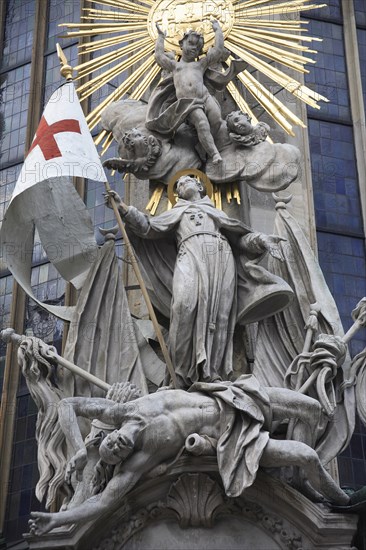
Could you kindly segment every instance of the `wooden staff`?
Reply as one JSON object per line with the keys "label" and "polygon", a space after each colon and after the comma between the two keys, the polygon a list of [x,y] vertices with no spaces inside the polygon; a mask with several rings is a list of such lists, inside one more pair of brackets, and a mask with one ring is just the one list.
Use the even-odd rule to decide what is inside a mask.
{"label": "wooden staff", "polygon": [[177,380],[173,365],[170,357],[154,310],[144,281],[132,246],[127,234],[126,230],[116,203],[113,196],[109,193],[112,191],[108,181],[105,185],[117,222],[125,243],[129,257],[144,298],[151,319],[168,369],[170,375],[172,379],[173,387],[178,388]]}
{"label": "wooden staff", "polygon": [[[178,387],[176,375],[158,322],[149,296],[144,282],[131,244],[126,231],[117,206],[113,197],[109,195],[110,201],[117,220],[118,225],[124,239],[131,262],[145,301],[149,314],[154,326],[155,332],[159,342],[174,388]],[[67,81],[71,81],[73,69],[68,63],[65,55],[60,45],[56,44],[58,56],[62,67],[61,70],[61,75],[65,77]],[[106,190],[108,194],[112,190],[108,182],[105,183]]]}

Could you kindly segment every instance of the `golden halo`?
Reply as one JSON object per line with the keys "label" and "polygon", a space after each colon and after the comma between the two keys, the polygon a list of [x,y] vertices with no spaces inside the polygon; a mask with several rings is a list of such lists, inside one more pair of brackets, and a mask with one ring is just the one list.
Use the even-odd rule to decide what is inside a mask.
{"label": "golden halo", "polygon": [[150,10],[147,27],[150,36],[155,43],[158,36],[156,25],[157,22],[166,33],[165,46],[166,50],[172,50],[179,54],[181,53],[181,49],[179,45],[179,40],[183,38],[184,33],[189,29],[195,30],[203,35],[205,42],[203,52],[206,53],[210,46],[213,46],[215,34],[212,29],[211,19],[215,19],[219,21],[225,38],[230,34],[235,21],[235,12],[231,0],[211,0],[209,3],[204,0],[185,1],[184,3],[178,0],[156,0]]}
{"label": "golden halo", "polygon": [[176,198],[174,194],[174,187],[178,179],[183,176],[187,175],[194,176],[200,179],[200,180],[205,186],[206,190],[206,194],[210,199],[213,194],[213,187],[211,182],[207,175],[201,171],[195,168],[185,169],[179,171],[169,180],[168,187],[167,191],[169,200],[173,206],[176,204]]}

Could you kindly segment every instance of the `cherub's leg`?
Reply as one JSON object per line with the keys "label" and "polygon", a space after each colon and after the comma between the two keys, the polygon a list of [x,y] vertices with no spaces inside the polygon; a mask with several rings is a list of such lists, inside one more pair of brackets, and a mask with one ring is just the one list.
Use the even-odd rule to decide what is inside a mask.
{"label": "cherub's leg", "polygon": [[211,158],[214,164],[222,162],[221,156],[215,144],[211,131],[210,125],[206,116],[202,109],[198,108],[190,113],[188,117],[189,121],[195,126],[197,133],[199,142]]}
{"label": "cherub's leg", "polygon": [[348,504],[349,498],[341,489],[327,472],[321,464],[317,453],[306,444],[296,441],[283,441],[270,439],[264,451],[260,461],[260,465],[266,468],[298,466],[304,470],[310,482],[317,491],[335,504],[344,505]]}
{"label": "cherub's leg", "polygon": [[211,133],[216,137],[220,129],[223,122],[222,117],[221,109],[219,104],[215,98],[209,95],[206,99],[205,106],[205,113],[210,125]]}

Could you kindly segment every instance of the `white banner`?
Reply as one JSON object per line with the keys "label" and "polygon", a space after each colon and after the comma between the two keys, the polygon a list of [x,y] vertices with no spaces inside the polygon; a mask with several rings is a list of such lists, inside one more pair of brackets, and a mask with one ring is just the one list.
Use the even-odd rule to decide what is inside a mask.
{"label": "white banner", "polygon": [[98,248],[94,235],[91,218],[83,202],[74,189],[71,180],[76,176],[104,182],[108,181],[106,177],[72,82],[68,82],[56,90],[52,95],[45,109],[34,139],[28,153],[20,174],[1,228],[1,245],[5,262],[14,277],[32,299],[54,314],[66,320],[70,319],[71,312],[69,308],[44,304],[35,298],[31,288],[30,281],[34,226],[38,230],[42,245],[50,260],[64,279],[73,283],[76,288],[80,288],[96,256]]}

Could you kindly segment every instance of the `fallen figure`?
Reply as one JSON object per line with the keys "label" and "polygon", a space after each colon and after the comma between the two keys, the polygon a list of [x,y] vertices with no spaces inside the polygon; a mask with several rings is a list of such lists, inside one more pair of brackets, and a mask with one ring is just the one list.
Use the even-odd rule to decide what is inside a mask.
{"label": "fallen figure", "polygon": [[[75,397],[63,399],[59,405],[59,419],[63,431],[75,453],[68,466],[67,476],[75,472],[80,476],[87,462],[87,452],[77,422],[77,416],[100,420],[117,428],[102,440],[99,451],[102,463],[115,465],[113,476],[101,493],[90,498],[75,508],[55,513],[31,512],[30,533],[41,536],[56,527],[93,520],[107,513],[113,513],[122,503],[125,497],[136,485],[142,477],[163,464],[174,460],[186,446],[187,439],[197,434],[217,443],[216,453],[219,471],[227,497],[238,497],[254,482],[259,467],[272,468],[295,466],[301,467],[313,488],[333,504],[347,505],[349,499],[323,467],[315,450],[311,448],[322,411],[318,401],[294,391],[280,388],[262,388],[253,375],[243,375],[234,382],[196,383],[187,391],[170,389],[141,397],[128,403],[116,403],[108,399]],[[300,440],[287,440],[271,439],[270,434],[271,423],[292,418],[296,420],[293,437]]]}

